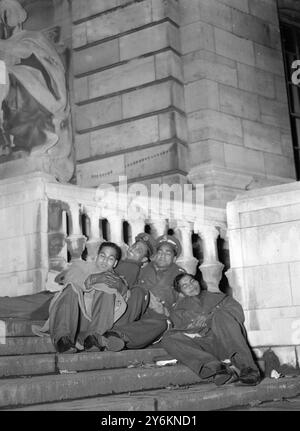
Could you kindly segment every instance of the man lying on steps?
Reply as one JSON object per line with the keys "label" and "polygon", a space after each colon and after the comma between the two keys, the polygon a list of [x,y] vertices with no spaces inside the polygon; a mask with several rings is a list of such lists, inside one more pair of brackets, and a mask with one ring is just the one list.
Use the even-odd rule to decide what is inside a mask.
{"label": "man lying on steps", "polygon": [[199,376],[204,379],[212,377],[216,386],[238,381],[242,384],[255,385],[260,382],[260,373],[253,360],[251,352],[246,340],[246,333],[243,325],[244,315],[241,305],[231,297],[222,293],[213,293],[201,290],[198,281],[190,274],[180,274],[175,278],[174,287],[181,297],[169,315],[174,327],[165,333],[161,343],[167,352],[179,361],[187,366]]}

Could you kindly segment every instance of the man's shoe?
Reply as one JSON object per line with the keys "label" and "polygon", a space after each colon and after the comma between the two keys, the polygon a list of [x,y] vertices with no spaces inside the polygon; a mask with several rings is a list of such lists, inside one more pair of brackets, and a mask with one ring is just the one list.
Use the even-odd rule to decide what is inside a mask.
{"label": "man's shoe", "polygon": [[108,331],[104,334],[105,340],[106,338],[105,345],[107,346],[105,346],[108,351],[112,351],[117,352],[123,350],[125,347],[125,342],[119,334],[113,331]]}
{"label": "man's shoe", "polygon": [[71,353],[75,353],[77,350],[74,344],[68,336],[64,336],[60,338],[57,343],[56,346],[58,353],[64,353],[66,352]]}
{"label": "man's shoe", "polygon": [[224,364],[222,363],[220,368],[215,375],[214,379],[214,383],[218,386],[219,386],[236,382],[239,378],[237,373],[234,367],[233,367],[228,364]]}
{"label": "man's shoe", "polygon": [[253,386],[259,384],[261,380],[259,371],[254,369],[250,367],[246,367],[241,370],[241,373],[239,379],[239,383],[243,385],[249,385]]}
{"label": "man's shoe", "polygon": [[96,335],[90,335],[86,337],[84,341],[84,350],[89,351],[102,351],[106,348],[100,344]]}

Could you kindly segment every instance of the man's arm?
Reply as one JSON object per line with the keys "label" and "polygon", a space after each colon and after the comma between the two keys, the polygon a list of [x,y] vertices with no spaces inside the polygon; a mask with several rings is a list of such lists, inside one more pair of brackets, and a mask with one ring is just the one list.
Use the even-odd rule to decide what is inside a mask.
{"label": "man's arm", "polygon": [[136,284],[140,270],[140,264],[136,262],[129,261],[125,259],[119,262],[115,270],[116,273],[121,276],[125,278],[128,284],[128,288],[131,289]]}
{"label": "man's arm", "polygon": [[105,271],[107,272],[90,274],[85,281],[85,285],[87,290],[91,289],[94,285],[101,283],[105,284],[106,286],[110,288],[115,289],[123,296],[127,293],[128,287],[128,285],[124,277],[119,276],[119,275],[112,271]]}
{"label": "man's arm", "polygon": [[241,304],[232,297],[231,296],[227,296],[225,301],[224,302],[224,307],[228,313],[229,313],[240,323],[244,323],[245,319],[244,312],[242,307]]}
{"label": "man's arm", "polygon": [[169,311],[166,306],[165,306],[163,301],[162,301],[156,296],[151,292],[148,293],[150,293],[150,297],[149,308],[155,311],[159,314],[163,314],[168,317],[169,317],[170,314]]}

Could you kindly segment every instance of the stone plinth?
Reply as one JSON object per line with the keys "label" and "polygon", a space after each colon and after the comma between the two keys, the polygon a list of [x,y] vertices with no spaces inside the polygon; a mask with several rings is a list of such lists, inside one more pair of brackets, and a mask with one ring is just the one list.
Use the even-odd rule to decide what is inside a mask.
{"label": "stone plinth", "polygon": [[44,174],[37,173],[21,176],[0,181],[0,247],[1,251],[0,268],[0,296],[14,296],[33,293],[45,289],[48,270],[48,209],[45,191],[45,183],[56,181]]}
{"label": "stone plinth", "polygon": [[296,363],[295,354],[295,346],[300,345],[300,295],[299,291],[300,279],[300,185],[297,181],[292,183],[253,191],[241,195],[234,201],[228,203],[227,207],[228,227],[231,267],[227,274],[235,296],[242,304],[245,311],[249,340],[253,347],[262,348],[268,346],[281,347],[293,352],[293,361],[289,360],[290,363]]}

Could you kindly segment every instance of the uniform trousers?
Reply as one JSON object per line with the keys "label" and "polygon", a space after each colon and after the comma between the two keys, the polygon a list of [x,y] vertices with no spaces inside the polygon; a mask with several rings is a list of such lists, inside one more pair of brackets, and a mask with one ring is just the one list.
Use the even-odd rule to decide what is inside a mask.
{"label": "uniform trousers", "polygon": [[166,330],[168,326],[166,315],[160,314],[149,308],[149,304],[150,296],[148,291],[141,287],[137,287],[131,290],[131,296],[128,301],[127,309],[123,316],[115,323],[112,330],[119,334],[123,338],[126,343],[126,348],[131,349],[138,349],[147,347],[155,341],[159,339]]}
{"label": "uniform trousers", "polygon": [[220,366],[220,362],[226,359],[230,359],[235,366],[240,369],[248,367],[257,370],[251,351],[246,339],[246,335],[244,327],[229,313],[223,309],[219,309],[213,316],[209,325],[210,329],[200,337],[191,338],[184,334],[192,332],[173,329],[165,333],[161,342],[162,347],[171,355],[189,368],[202,378],[206,378],[214,375]]}
{"label": "uniform trousers", "polygon": [[68,336],[74,344],[77,340],[82,344],[87,336],[92,335],[99,337],[113,326],[115,295],[95,290],[93,300],[91,315],[91,322],[86,318],[81,311],[78,301],[78,296],[71,286],[67,286],[60,295],[55,304],[54,310],[50,312],[50,334],[53,342],[56,346],[58,340],[64,336]]}

